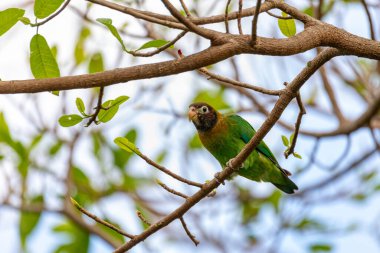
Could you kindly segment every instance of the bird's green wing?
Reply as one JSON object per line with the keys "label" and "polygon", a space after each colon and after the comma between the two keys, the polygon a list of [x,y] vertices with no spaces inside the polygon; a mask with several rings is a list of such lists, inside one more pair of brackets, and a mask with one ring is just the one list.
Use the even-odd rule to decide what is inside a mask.
{"label": "bird's green wing", "polygon": [[[229,121],[231,121],[234,126],[234,130],[236,130],[242,140],[247,144],[256,132],[252,126],[244,119],[238,115],[228,115],[227,117]],[[283,170],[280,166],[272,152],[271,152],[269,148],[265,143],[264,141],[261,141],[257,147],[256,148],[257,151],[265,156],[275,164],[279,169]]]}

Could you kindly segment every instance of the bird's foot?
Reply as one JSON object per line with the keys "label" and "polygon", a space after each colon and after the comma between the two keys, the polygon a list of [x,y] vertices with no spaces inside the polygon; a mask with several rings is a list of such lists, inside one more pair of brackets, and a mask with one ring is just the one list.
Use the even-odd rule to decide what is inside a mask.
{"label": "bird's foot", "polygon": [[215,173],[214,177],[219,184],[225,185],[224,180],[220,180],[219,178],[220,176],[220,172],[216,172],[218,173]]}
{"label": "bird's foot", "polygon": [[[233,158],[229,160],[226,164],[227,167],[233,168],[232,164]],[[244,167],[244,163],[242,163],[240,167],[237,169],[243,168]]]}

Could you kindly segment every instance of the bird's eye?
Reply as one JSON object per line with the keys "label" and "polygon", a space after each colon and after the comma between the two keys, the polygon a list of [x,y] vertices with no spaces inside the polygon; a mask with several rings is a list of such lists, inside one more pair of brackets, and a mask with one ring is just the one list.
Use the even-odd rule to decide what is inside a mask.
{"label": "bird's eye", "polygon": [[203,106],[201,109],[203,113],[207,113],[208,111],[208,107],[207,106]]}

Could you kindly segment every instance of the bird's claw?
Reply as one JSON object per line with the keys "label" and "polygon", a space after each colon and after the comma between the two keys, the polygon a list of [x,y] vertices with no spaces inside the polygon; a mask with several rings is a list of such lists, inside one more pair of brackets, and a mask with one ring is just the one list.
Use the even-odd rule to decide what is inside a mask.
{"label": "bird's claw", "polygon": [[216,172],[218,173],[215,173],[214,177],[219,184],[225,185],[224,180],[220,181],[219,179],[220,175],[220,172]]}
{"label": "bird's claw", "polygon": [[[233,168],[232,164],[232,160],[234,159],[230,159],[226,164],[227,167]],[[244,163],[242,164],[241,165],[238,169],[243,168],[244,167]]]}

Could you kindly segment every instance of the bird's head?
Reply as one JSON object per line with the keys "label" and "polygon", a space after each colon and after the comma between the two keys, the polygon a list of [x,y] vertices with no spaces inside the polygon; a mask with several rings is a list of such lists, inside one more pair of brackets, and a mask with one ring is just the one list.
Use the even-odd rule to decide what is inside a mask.
{"label": "bird's head", "polygon": [[202,102],[197,102],[199,103],[194,103],[189,106],[188,117],[190,121],[192,121],[198,131],[206,131],[210,130],[214,127],[217,122],[218,118],[218,114],[216,110],[212,107],[206,103]]}

